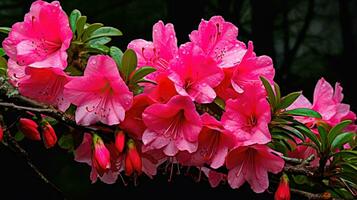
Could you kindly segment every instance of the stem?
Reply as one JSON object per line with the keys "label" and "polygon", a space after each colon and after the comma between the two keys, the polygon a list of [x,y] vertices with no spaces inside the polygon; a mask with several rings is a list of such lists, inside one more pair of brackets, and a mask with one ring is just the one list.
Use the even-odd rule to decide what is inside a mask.
{"label": "stem", "polygon": [[296,189],[290,188],[292,189],[290,189],[292,193],[297,194],[297,195],[305,197],[310,200],[323,200],[327,199],[334,200],[341,200],[343,199],[337,198],[331,198],[330,196],[331,194],[327,192],[323,193],[315,194],[309,192],[303,191]]}

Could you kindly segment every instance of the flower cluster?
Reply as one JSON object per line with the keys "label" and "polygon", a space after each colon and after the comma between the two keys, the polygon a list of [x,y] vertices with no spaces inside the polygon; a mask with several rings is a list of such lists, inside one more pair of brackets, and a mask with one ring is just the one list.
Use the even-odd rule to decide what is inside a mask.
{"label": "flower cluster", "polygon": [[[124,53],[123,58],[119,59],[111,53],[89,54],[80,74],[73,74],[69,69],[75,65],[68,57],[68,52],[73,52],[75,32],[70,21],[58,2],[49,3],[39,0],[32,4],[30,11],[25,16],[24,21],[14,24],[8,36],[3,42],[3,47],[8,57],[8,79],[19,90],[20,94],[42,103],[50,105],[73,116],[78,125],[86,127],[97,127],[102,125],[114,131],[110,133],[96,129],[92,132],[83,132],[83,140],[74,152],[76,161],[86,163],[92,167],[90,178],[94,183],[97,179],[109,184],[115,183],[123,171],[127,176],[145,174],[150,177],[156,175],[158,167],[164,163],[173,165],[196,167],[207,176],[212,187],[216,186],[226,179],[232,188],[238,188],[247,182],[255,193],[265,192],[269,185],[268,173],[278,174],[283,170],[285,162],[282,155],[274,145],[274,138],[271,130],[274,119],[285,111],[306,109],[320,113],[322,118],[306,115],[294,116],[294,120],[309,128],[319,137],[318,126],[332,127],[345,120],[355,120],[356,116],[343,101],[342,87],[336,83],[335,90],[323,78],[318,82],[314,94],[314,100],[312,104],[303,96],[299,94],[288,106],[275,110],[269,91],[277,94],[279,90],[274,82],[275,71],[271,57],[256,55],[252,41],[246,44],[238,40],[238,28],[220,16],[214,16],[208,20],[202,20],[197,29],[190,33],[188,42],[178,46],[173,24],[160,21],[153,26],[152,41],[137,39],[129,42],[127,52],[134,52],[136,65],[129,71],[127,62],[128,53]],[[294,136],[297,146],[286,154],[294,158],[307,159],[311,153],[317,155],[314,164],[318,165],[317,151],[313,147],[298,145],[306,142]],[[31,125],[23,125],[23,131],[36,140],[40,140],[37,124],[31,120]],[[145,73],[133,88],[132,81],[141,73],[148,69],[149,65],[152,73]],[[48,122],[44,127],[49,139],[54,131]],[[344,129],[355,133],[357,129],[355,125],[350,125]],[[21,119],[20,123],[30,123],[28,119]],[[53,146],[53,139],[46,145]],[[275,89],[267,90],[267,85]],[[350,148],[345,144],[345,149]]]}

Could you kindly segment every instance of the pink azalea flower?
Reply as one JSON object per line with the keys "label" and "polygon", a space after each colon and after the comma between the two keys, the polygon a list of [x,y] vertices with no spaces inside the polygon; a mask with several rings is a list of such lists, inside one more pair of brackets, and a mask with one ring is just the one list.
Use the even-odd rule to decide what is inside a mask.
{"label": "pink azalea flower", "polygon": [[66,98],[72,103],[77,106],[75,117],[77,123],[83,125],[89,125],[99,121],[105,124],[110,125],[117,124],[124,120],[125,115],[125,111],[129,109],[132,103],[133,94],[129,90],[120,76],[114,60],[108,56],[100,55],[89,57],[87,66],[84,72],[84,76],[73,78],[70,82],[66,84],[64,93]]}
{"label": "pink azalea flower", "polygon": [[187,43],[180,46],[179,53],[179,58],[173,61],[170,66],[169,78],[173,81],[177,92],[183,96],[188,96],[194,101],[198,103],[211,103],[215,99],[216,95],[215,91],[212,89],[215,87],[223,80],[224,75],[221,69],[219,68],[214,60],[204,55],[201,49],[197,46],[193,45],[193,43]]}
{"label": "pink azalea flower", "polygon": [[266,146],[259,144],[250,146],[243,146],[237,147],[230,151],[226,159],[226,165],[229,171],[228,174],[228,182],[231,187],[235,189],[238,188],[246,181],[250,184],[251,187],[254,192],[259,193],[264,192],[268,188],[269,184],[268,176],[268,172],[274,173],[274,174],[278,173],[283,169],[284,165],[283,159],[274,154],[279,154]]}
{"label": "pink azalea flower", "polygon": [[[335,83],[335,91],[333,88],[323,77],[317,83],[315,87],[313,98],[313,104],[311,104],[307,98],[302,95],[290,106],[286,109],[288,110],[298,108],[309,108],[316,111],[320,113],[323,121],[327,123],[331,126],[333,126],[337,124],[343,120],[352,119],[350,120],[355,120],[356,118],[355,114],[350,110],[350,105],[342,103],[343,97],[342,88],[339,83]],[[295,119],[297,119],[303,123],[307,124],[307,125],[312,127],[316,122],[316,118],[306,118],[299,117]]]}
{"label": "pink azalea flower", "polygon": [[131,136],[135,138],[136,139],[141,139],[142,135],[146,128],[146,127],[142,119],[142,114],[145,109],[149,106],[155,102],[145,94],[139,94],[141,95],[134,96],[132,106],[126,113],[124,121],[121,122],[119,126],[122,129]]}
{"label": "pink azalea flower", "polygon": [[38,101],[44,103],[56,106],[61,110],[64,111],[70,106],[70,102],[65,98],[63,94],[64,90],[64,85],[68,83],[72,79],[64,72],[58,68],[39,68],[25,67],[25,75],[23,75],[23,78],[20,78],[17,83],[19,88],[20,93],[25,96]]}
{"label": "pink azalea flower", "polygon": [[246,50],[245,44],[237,40],[238,32],[238,28],[231,23],[226,21],[220,16],[214,16],[208,21],[202,20],[198,28],[198,30],[194,30],[190,35],[190,39],[194,44],[199,46],[204,52],[208,56],[212,58],[217,62],[219,67],[224,68],[232,67],[240,63],[243,56]]}
{"label": "pink azalea flower", "polygon": [[163,152],[168,156],[175,156],[180,151],[186,150],[191,153],[197,151],[198,142],[197,142],[199,133],[202,127],[202,123],[193,103],[189,97],[179,96],[174,96],[166,104],[156,103],[145,109],[143,115],[143,120],[147,128],[143,134],[142,140],[147,150],[154,149],[163,149]]}
{"label": "pink azalea flower", "polygon": [[224,129],[220,121],[218,121],[210,115],[205,113],[200,117],[203,123],[203,127],[199,135],[198,140],[198,148],[196,152],[190,154],[186,151],[178,154],[177,158],[181,164],[189,166],[201,166],[206,163],[210,164],[212,168],[216,169],[223,166],[229,148],[230,148],[235,144],[231,141],[234,141],[232,134]]}
{"label": "pink azalea flower", "polygon": [[8,74],[9,81],[13,86],[18,87],[18,84],[21,80],[26,79],[25,68],[27,67],[23,67],[17,64],[16,61],[15,61],[10,58],[8,61],[7,66],[8,64],[7,72],[7,76]]}
{"label": "pink azalea flower", "polygon": [[226,174],[218,172],[214,170],[204,167],[201,168],[201,169],[207,177],[210,184],[212,188],[213,188],[217,187],[220,183],[226,180],[227,176]]}
{"label": "pink azalea flower", "polygon": [[138,67],[147,66],[152,66],[157,69],[157,72],[152,73],[147,77],[155,78],[157,74],[161,72],[165,72],[169,65],[170,60],[174,58],[177,54],[178,49],[177,44],[177,40],[175,34],[174,26],[170,23],[165,25],[162,21],[158,21],[153,27],[153,34],[152,32],[153,41],[152,42],[141,39],[137,39],[132,41],[128,44],[128,49],[133,49],[136,53],[138,57]]}
{"label": "pink azalea flower", "polygon": [[115,183],[120,172],[122,168],[122,162],[123,158],[122,157],[116,150],[114,144],[106,144],[106,148],[109,150],[110,154],[110,168],[100,176],[99,175],[96,169],[92,163],[92,148],[93,140],[91,134],[87,133],[85,133],[83,137],[83,141],[82,142],[79,146],[74,152],[74,156],[75,161],[83,163],[86,163],[92,167],[90,175],[90,180],[91,178],[92,183],[96,183],[98,176],[104,183],[111,184]]}
{"label": "pink azalea flower", "polygon": [[18,22],[13,25],[8,37],[3,42],[3,46],[6,53],[9,57],[20,65],[40,68],[47,67],[51,67],[63,69],[67,67],[67,55],[66,50],[69,48],[72,37],[72,32],[70,28],[68,18],[66,14],[62,9],[58,1],[53,1],[51,4],[44,1],[38,0],[31,5],[30,12],[25,15],[23,22]]}
{"label": "pink azalea flower", "polygon": [[236,138],[238,144],[246,146],[247,145],[256,144],[254,143],[263,144],[267,143],[271,140],[271,136],[268,128],[268,124],[271,119],[271,114],[270,107],[266,99],[265,91],[262,89],[260,84],[256,83],[250,85],[246,87],[246,91],[235,99],[231,99],[226,102],[226,112],[222,116],[222,122],[224,126],[227,130],[232,132]]}
{"label": "pink azalea flower", "polygon": [[215,92],[216,92],[217,96],[226,101],[229,99],[234,99],[238,97],[239,93],[236,92],[233,87],[231,83],[231,81],[233,74],[234,71],[237,66],[236,67],[226,68],[223,69],[224,74],[224,78],[218,86],[214,88]]}
{"label": "pink azalea flower", "polygon": [[174,84],[168,77],[166,73],[159,74],[161,75],[156,76],[156,80],[157,85],[145,85],[144,90],[144,94],[146,94],[153,100],[157,102],[165,103],[169,101],[172,97],[178,94],[175,88]]}
{"label": "pink azalea flower", "polygon": [[275,72],[273,65],[272,59],[267,56],[261,56],[257,57],[253,51],[253,44],[250,40],[248,43],[248,49],[245,54],[242,60],[235,69],[232,78],[231,82],[234,89],[239,93],[243,93],[245,89],[245,86],[249,84],[254,81],[260,82],[260,76],[262,76],[269,80],[272,84]]}

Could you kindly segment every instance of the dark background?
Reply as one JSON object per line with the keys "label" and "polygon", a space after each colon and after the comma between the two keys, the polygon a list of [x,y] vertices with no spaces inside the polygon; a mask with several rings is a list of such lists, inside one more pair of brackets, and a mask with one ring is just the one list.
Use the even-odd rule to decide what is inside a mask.
{"label": "dark background", "polygon": [[[139,38],[151,40],[152,25],[161,19],[166,23],[170,22],[174,24],[179,44],[185,43],[188,39],[188,34],[197,27],[202,17],[207,20],[214,15],[221,15],[227,20],[239,27],[239,39],[246,43],[251,39],[254,43],[255,50],[258,55],[266,54],[273,58],[276,71],[276,79],[285,93],[300,90],[311,100],[314,87],[319,77],[325,77],[332,85],[337,81],[341,83],[344,88],[345,98],[344,102],[351,104],[352,110],[357,111],[357,97],[354,71],[357,67],[357,11],[357,1],[351,0],[212,0],[137,0],[133,1],[113,0],[64,0],[60,2],[67,13],[76,8],[88,17],[88,22],[100,22],[118,28],[125,34],[112,42],[123,49],[131,40]],[[157,176],[154,181],[144,177],[140,178],[138,187],[134,187],[132,182],[126,187],[119,181],[114,185],[106,185],[99,182],[92,185],[89,179],[89,167],[83,164],[75,163],[72,155],[58,148],[45,151],[41,143],[24,141],[20,143],[29,153],[34,162],[47,177],[59,186],[68,199],[101,197],[106,198],[133,198],[141,196],[145,198],[158,198],[177,199],[197,197],[222,198],[271,199],[272,195],[268,193],[257,195],[252,192],[246,184],[239,191],[230,189],[228,185],[223,185],[216,189],[211,189],[206,181],[195,183],[192,177],[180,175],[175,177],[172,183],[168,183],[166,174]],[[59,197],[49,186],[43,183],[27,165],[25,160],[3,146],[0,146],[0,187],[1,199],[7,195],[11,195],[12,199],[27,197],[31,199],[55,199]],[[31,2],[27,0],[0,0],[0,26],[10,26],[17,21],[22,21],[24,13],[28,12]]]}

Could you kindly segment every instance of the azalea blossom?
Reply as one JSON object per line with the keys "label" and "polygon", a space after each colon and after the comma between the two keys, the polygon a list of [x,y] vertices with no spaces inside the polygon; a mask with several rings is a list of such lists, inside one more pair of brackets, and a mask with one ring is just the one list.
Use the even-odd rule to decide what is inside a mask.
{"label": "azalea blossom", "polygon": [[38,101],[44,103],[56,106],[61,110],[64,111],[70,106],[70,101],[69,103],[68,98],[64,97],[64,87],[72,78],[69,76],[59,68],[37,68],[27,67],[25,70],[25,75],[17,82],[20,93],[25,96]]}
{"label": "azalea blossom", "polygon": [[224,75],[221,69],[217,65],[215,61],[209,57],[205,56],[200,48],[196,46],[191,43],[187,43],[180,46],[179,52],[179,56],[177,59],[173,60],[170,66],[169,78],[173,81],[177,92],[181,95],[185,96],[189,96],[192,100],[198,103],[211,103],[215,99],[216,95],[215,91],[212,89],[215,87],[223,80]]}
{"label": "azalea blossom", "polygon": [[165,72],[169,66],[169,62],[177,55],[178,48],[177,45],[177,41],[175,33],[174,26],[170,23],[165,25],[160,19],[153,27],[153,31],[152,35],[153,41],[146,41],[142,39],[138,39],[131,41],[128,45],[127,49],[132,49],[136,52],[138,59],[138,67],[147,66],[152,66],[158,70],[147,77],[155,80],[156,75],[160,74],[161,72]]}
{"label": "azalea blossom", "polygon": [[201,116],[203,127],[199,135],[198,140],[198,148],[196,152],[190,154],[186,151],[179,154],[177,157],[180,163],[185,165],[192,166],[201,166],[205,163],[209,163],[212,168],[216,169],[223,166],[229,148],[231,148],[234,144],[234,138],[232,134],[226,130],[224,128],[220,121],[218,121],[212,116],[206,113]]}
{"label": "azalea blossom", "polygon": [[227,176],[226,174],[218,172],[214,170],[204,167],[201,168],[201,169],[204,173],[208,179],[209,182],[212,188],[213,188],[217,187],[220,183],[226,180]]}
{"label": "azalea blossom", "polygon": [[251,188],[254,192],[259,193],[263,192],[269,187],[268,172],[276,174],[282,170],[284,166],[284,162],[282,158],[274,154],[279,154],[266,146],[267,145],[256,144],[249,146],[240,146],[235,148],[229,152],[226,161],[226,166],[229,170],[228,175],[228,182],[231,187],[235,189],[241,187],[246,180],[250,184]]}
{"label": "azalea blossom", "polygon": [[257,57],[253,51],[253,44],[250,40],[248,43],[248,48],[241,62],[235,67],[235,71],[233,73],[231,81],[233,87],[238,93],[242,93],[245,91],[245,87],[253,82],[260,82],[260,77],[262,76],[266,78],[269,82],[273,83],[273,80],[275,73],[272,60],[269,56],[259,56]]}
{"label": "azalea blossom", "polygon": [[266,95],[260,84],[254,83],[246,87],[247,89],[244,93],[240,95],[235,99],[231,99],[226,102],[226,110],[222,117],[222,121],[224,128],[233,133],[236,139],[236,142],[241,145],[249,145],[257,143],[260,144],[265,144],[271,141],[271,136],[268,128],[268,124],[271,119],[271,113],[269,104],[266,99]]}
{"label": "azalea blossom", "polygon": [[246,50],[245,44],[237,40],[238,32],[238,28],[231,23],[226,21],[220,16],[212,16],[209,21],[202,20],[199,25],[198,30],[194,30],[190,35],[190,39],[193,43],[201,48],[206,55],[212,58],[217,62],[219,67],[223,68],[227,68],[232,67],[240,63],[244,54]]}
{"label": "azalea blossom", "polygon": [[189,97],[181,96],[173,96],[166,104],[158,103],[153,104],[145,109],[143,113],[143,120],[147,128],[143,134],[142,139],[143,142],[146,147],[145,151],[153,149],[163,149],[163,152],[168,156],[175,156],[180,151],[186,150],[191,153],[196,151],[199,143],[197,142],[199,133],[202,127],[202,123],[193,103]]}
{"label": "azalea blossom", "polygon": [[72,32],[70,28],[68,18],[66,14],[62,9],[58,1],[54,1],[50,3],[40,0],[34,2],[31,6],[29,13],[26,14],[23,22],[18,22],[13,25],[8,37],[2,43],[4,49],[7,55],[19,65],[23,66],[38,67],[36,68],[50,67],[63,69],[67,67],[67,55],[66,50],[69,48],[72,37]]}
{"label": "azalea blossom", "polygon": [[108,56],[100,55],[89,57],[87,66],[84,72],[84,76],[78,77],[74,77],[70,82],[65,85],[64,95],[71,103],[77,106],[75,117],[77,123],[83,125],[89,125],[99,121],[108,125],[118,124],[125,119],[125,111],[129,109],[132,103],[133,95],[129,90],[120,76],[114,60]]}
{"label": "azalea blossom", "polygon": [[[333,126],[344,120],[350,119],[351,120],[356,120],[356,116],[350,109],[350,105],[342,103],[343,97],[342,88],[339,83],[335,83],[335,89],[322,77],[317,83],[315,87],[313,98],[313,105],[305,96],[301,95],[299,97],[292,105],[287,108],[287,110],[298,108],[309,108],[316,111],[320,113],[323,121],[327,123],[331,126]],[[319,119],[304,117],[297,117],[298,120],[312,127]]]}

